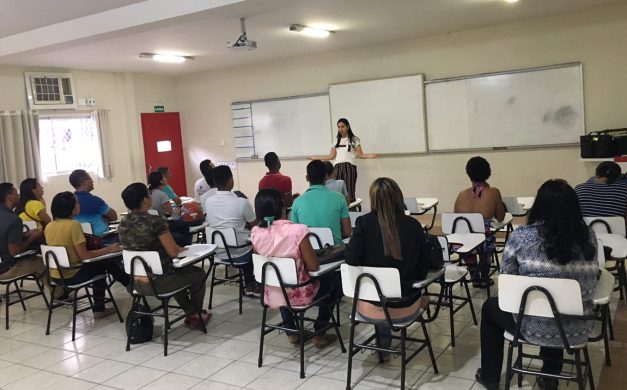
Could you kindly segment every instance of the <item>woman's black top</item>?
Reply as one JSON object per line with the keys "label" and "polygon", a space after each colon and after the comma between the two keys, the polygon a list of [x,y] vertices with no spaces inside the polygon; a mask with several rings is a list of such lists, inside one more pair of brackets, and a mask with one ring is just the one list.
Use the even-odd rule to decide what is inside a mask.
{"label": "woman's black top", "polygon": [[355,266],[388,267],[399,269],[403,299],[399,302],[391,303],[389,307],[404,307],[412,305],[420,296],[420,291],[412,287],[414,282],[425,279],[429,269],[428,251],[425,233],[420,223],[414,218],[404,215],[399,222],[398,235],[400,239],[402,259],[396,259],[391,256],[384,255],[383,239],[380,228],[377,214],[373,211],[358,218],[350,240],[345,253],[346,264]]}

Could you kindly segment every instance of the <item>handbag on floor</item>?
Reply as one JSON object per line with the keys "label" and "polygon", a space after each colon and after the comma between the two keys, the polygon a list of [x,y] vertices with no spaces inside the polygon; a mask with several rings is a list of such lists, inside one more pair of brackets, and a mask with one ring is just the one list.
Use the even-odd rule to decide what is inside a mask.
{"label": "handbag on floor", "polygon": [[149,312],[150,308],[142,304],[140,304],[133,308],[132,308],[127,317],[125,326],[127,334],[131,344],[139,344],[151,341],[153,336],[154,317],[147,315],[138,315],[134,313],[134,311]]}

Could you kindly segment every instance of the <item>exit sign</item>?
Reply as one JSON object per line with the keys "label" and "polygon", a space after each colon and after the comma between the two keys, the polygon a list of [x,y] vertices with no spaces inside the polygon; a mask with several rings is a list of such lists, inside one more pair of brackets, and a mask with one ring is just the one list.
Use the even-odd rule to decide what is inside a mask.
{"label": "exit sign", "polygon": [[162,105],[155,105],[154,108],[154,112],[157,113],[161,112],[165,112],[165,107]]}

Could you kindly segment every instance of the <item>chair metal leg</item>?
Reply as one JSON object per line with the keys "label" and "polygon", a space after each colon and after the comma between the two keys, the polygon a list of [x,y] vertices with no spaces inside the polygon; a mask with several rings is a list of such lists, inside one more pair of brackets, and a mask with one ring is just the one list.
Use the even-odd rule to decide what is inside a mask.
{"label": "chair metal leg", "polygon": [[447,297],[449,305],[449,317],[451,336],[451,346],[455,348],[455,344],[454,309],[454,304],[452,296],[453,296],[453,290],[452,285],[447,285],[443,288],[445,288],[445,300]]}
{"label": "chair metal leg", "polygon": [[170,327],[169,316],[168,301],[170,300],[166,299],[162,299],[162,305],[164,312],[165,325],[164,328],[164,356],[168,356],[168,335]]}
{"label": "chair metal leg", "polygon": [[401,331],[400,341],[401,361],[401,367],[400,390],[404,390],[405,386],[406,366],[406,328],[402,328]]}
{"label": "chair metal leg", "polygon": [[[14,284],[16,288],[16,292],[19,298],[21,306],[22,306],[24,312],[25,310],[26,312],[26,307],[24,301],[20,288],[16,280],[14,283]],[[7,296],[7,301],[8,299],[8,294]]]}
{"label": "chair metal leg", "polygon": [[[519,369],[522,369],[523,361],[522,363],[523,357],[523,346],[524,345],[520,344],[518,345],[518,349],[517,364]],[[517,382],[518,387],[522,387],[523,375],[523,374],[519,372],[517,376]]]}
{"label": "chair metal leg", "polygon": [[262,367],[263,359],[263,351],[265,335],[265,331],[267,315],[267,307],[264,306],[262,316],[261,328],[260,341],[259,351],[258,362],[258,367]]}
{"label": "chair metal leg", "polygon": [[590,386],[590,390],[595,390],[594,378],[592,372],[591,364],[588,351],[587,346],[583,348],[584,358],[586,362],[586,374],[587,374]]}
{"label": "chair metal leg", "polygon": [[5,306],[5,325],[7,331],[9,328],[9,290],[10,284],[7,284],[6,286],[5,301],[6,299]]}
{"label": "chair metal leg", "polygon": [[72,310],[72,341],[75,341],[75,328],[76,322],[77,310],[78,290],[74,295],[73,299]]}
{"label": "chair metal leg", "polygon": [[473,321],[474,325],[478,325],[478,321],[477,320],[475,311],[474,306],[468,285],[468,281],[466,280],[466,276],[462,281],[462,285],[464,286],[466,293],[466,294],[468,301],[467,301],[470,308]]}
{"label": "chair metal leg", "polygon": [[[331,320],[333,324],[342,353],[346,353],[346,349],[343,343],[343,342],[339,327],[339,323],[333,314],[333,310],[332,307],[330,311],[331,313]],[[336,304],[339,305],[339,302]]]}
{"label": "chair metal leg", "polygon": [[438,369],[431,342],[430,339],[427,328],[424,322],[420,321],[424,336],[425,336],[425,340],[432,364],[433,368],[435,374],[438,374]]}
{"label": "chair metal leg", "polygon": [[242,269],[238,267],[238,275],[239,295],[238,299],[239,307],[239,313],[241,316],[242,312],[242,308],[244,291],[244,287],[243,274]]}
{"label": "chair metal leg", "polygon": [[347,373],[347,379],[346,390],[351,390],[351,376],[353,356],[355,331],[356,324],[354,319],[351,319],[350,331],[349,336],[348,362]]}
{"label": "chair metal leg", "polygon": [[[135,309],[139,303],[139,297],[135,296],[132,301],[131,306],[131,308],[129,312],[127,320],[132,327],[133,322],[136,320],[135,315]],[[127,332],[127,336],[126,351],[130,351],[131,340],[130,336],[130,332]]]}
{"label": "chair metal leg", "polygon": [[506,371],[506,376],[505,389],[509,389],[513,375],[512,363],[513,351],[513,344],[510,342],[508,347]]}
{"label": "chair metal leg", "polygon": [[46,333],[44,334],[48,335],[50,334],[50,330],[51,318],[54,305],[54,299],[55,294],[56,286],[53,286],[52,288],[50,304],[48,308],[48,317],[47,322]]}
{"label": "chair metal leg", "polygon": [[610,348],[609,341],[608,329],[609,325],[609,304],[607,305],[603,305],[602,310],[601,333],[604,342],[605,362],[606,366],[609,367],[611,366]]}
{"label": "chair metal leg", "polygon": [[585,390],[585,384],[582,371],[582,364],[580,356],[580,351],[576,350],[574,354],[576,363],[575,366],[577,374],[577,381],[579,389],[580,390]]}
{"label": "chair metal leg", "polygon": [[44,292],[44,288],[42,283],[39,279],[35,278],[35,282],[39,290],[46,305],[46,307],[49,307],[49,302]]}
{"label": "chair metal leg", "polygon": [[613,325],[611,315],[611,310],[610,312],[609,307],[608,305],[607,315],[608,321],[608,325],[609,337],[611,340],[615,340],[614,336]]}
{"label": "chair metal leg", "polygon": [[212,305],[213,293],[215,281],[215,274],[217,267],[217,265],[213,267],[213,268],[211,271],[211,278],[210,293],[209,297],[208,310],[210,310],[212,309]]}
{"label": "chair metal leg", "polygon": [[300,348],[300,377],[301,379],[305,378],[304,361],[304,345],[305,339],[304,341],[305,336],[304,327],[304,312],[300,312],[299,315],[298,323],[299,328]]}

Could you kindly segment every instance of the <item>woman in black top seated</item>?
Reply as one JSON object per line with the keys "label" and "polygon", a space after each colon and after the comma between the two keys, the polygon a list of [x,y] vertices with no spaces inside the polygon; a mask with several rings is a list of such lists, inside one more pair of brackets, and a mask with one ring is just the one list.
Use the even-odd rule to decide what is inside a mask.
{"label": "woman in black top seated", "polygon": [[[429,267],[426,237],[421,224],[413,218],[405,215],[403,195],[397,183],[389,178],[379,178],[374,181],[370,189],[371,212],[358,218],[345,254],[347,265],[395,268],[399,270],[403,298],[398,302],[388,305],[390,316],[395,319],[410,317],[419,310],[426,307],[428,300],[420,298],[420,290],[414,289],[411,284],[426,277]],[[386,348],[390,346],[391,341],[390,337],[391,331],[386,324],[382,306],[361,300],[356,307],[361,315],[373,320],[381,320],[382,325],[376,325],[379,336],[378,341],[379,346]],[[389,355],[383,354],[383,360],[389,360]]]}

